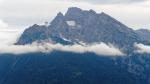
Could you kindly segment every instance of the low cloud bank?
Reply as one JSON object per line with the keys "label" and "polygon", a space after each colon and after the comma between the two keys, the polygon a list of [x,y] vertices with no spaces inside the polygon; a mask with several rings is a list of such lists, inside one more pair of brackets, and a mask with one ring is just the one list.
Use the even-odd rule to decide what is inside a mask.
{"label": "low cloud bank", "polygon": [[150,46],[146,45],[140,43],[140,44],[135,43],[134,45],[137,49],[136,52],[141,53],[146,53],[150,54]]}
{"label": "low cloud bank", "polygon": [[124,54],[117,48],[112,45],[107,45],[104,43],[95,44],[91,45],[83,45],[85,46],[76,44],[74,45],[66,45],[56,44],[44,43],[40,44],[36,43],[34,43],[30,45],[6,45],[0,46],[0,53],[2,54],[6,53],[15,54],[23,54],[27,53],[42,52],[47,53],[45,52],[50,52],[54,50],[66,51],[68,52],[81,53],[90,52],[94,53],[98,55],[114,56],[123,56]]}

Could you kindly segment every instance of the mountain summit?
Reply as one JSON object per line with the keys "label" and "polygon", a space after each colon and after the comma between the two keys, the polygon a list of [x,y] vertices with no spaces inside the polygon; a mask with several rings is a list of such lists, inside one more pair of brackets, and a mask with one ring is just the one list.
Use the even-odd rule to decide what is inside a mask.
{"label": "mountain summit", "polygon": [[93,10],[83,10],[79,8],[75,7],[72,7],[68,9],[64,16],[60,11],[57,15],[48,26],[40,25],[34,25],[25,30],[21,36],[16,44],[21,45],[29,44],[35,41],[46,40],[48,39],[53,43],[69,44],[83,42],[88,44],[95,43],[103,42],[106,43],[111,43],[116,45],[121,48],[122,48],[128,45],[130,46],[134,44],[136,42],[140,42],[140,38],[136,32],[128,27],[115,19],[107,14],[103,12],[101,13],[97,13]]}

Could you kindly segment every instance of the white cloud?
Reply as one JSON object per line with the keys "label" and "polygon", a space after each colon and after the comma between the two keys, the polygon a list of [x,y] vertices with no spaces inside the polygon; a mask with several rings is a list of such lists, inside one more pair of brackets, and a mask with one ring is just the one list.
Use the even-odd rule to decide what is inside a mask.
{"label": "white cloud", "polygon": [[15,43],[17,38],[20,36],[24,29],[22,29],[16,28],[16,29],[9,27],[9,25],[1,20],[0,21],[0,46],[6,44],[11,44]]}
{"label": "white cloud", "polygon": [[21,35],[22,30],[17,29],[19,30],[7,29],[0,29],[0,46],[6,44],[11,44],[15,43],[17,38]]}
{"label": "white cloud", "polygon": [[7,24],[1,20],[0,21],[0,28],[4,28],[8,27],[8,24]]}
{"label": "white cloud", "polygon": [[64,51],[77,53],[81,53],[90,52],[94,53],[98,55],[116,56],[123,56],[124,54],[117,48],[111,45],[112,46],[109,46],[103,43],[90,45],[85,45],[85,46],[74,44],[76,45],[66,45],[56,44],[44,43],[40,44],[34,43],[30,45],[6,45],[0,46],[0,51],[1,55],[3,53],[21,54],[27,53],[38,52],[50,52],[54,50]]}
{"label": "white cloud", "polygon": [[142,44],[139,44],[135,43],[135,47],[137,48],[136,52],[141,53],[146,53],[150,54],[150,46]]}

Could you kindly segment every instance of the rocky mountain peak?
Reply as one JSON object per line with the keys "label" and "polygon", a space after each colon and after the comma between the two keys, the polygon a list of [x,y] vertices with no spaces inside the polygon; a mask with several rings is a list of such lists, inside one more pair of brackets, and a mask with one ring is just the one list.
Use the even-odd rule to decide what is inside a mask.
{"label": "rocky mountain peak", "polygon": [[66,13],[66,15],[72,14],[75,13],[81,13],[83,11],[79,8],[75,7],[72,7],[68,8],[68,9]]}
{"label": "rocky mountain peak", "polygon": [[[75,7],[70,7],[72,8],[68,8],[68,10],[66,14],[64,16],[60,11],[51,23],[51,25],[46,29],[41,26],[39,26],[39,27],[35,25],[36,26],[31,27],[28,29],[26,29],[22,36],[20,38],[18,42],[21,44],[21,42],[25,42],[22,44],[26,44],[34,42],[33,41],[50,38],[53,37],[53,39],[57,38],[62,39],[60,38],[64,38],[71,41],[72,42],[84,42],[89,44],[92,43],[97,43],[101,42],[110,43],[117,45],[121,48],[126,46],[127,45],[131,45],[135,43],[133,42],[139,42],[139,38],[135,31],[129,28],[125,25],[115,19],[109,15],[103,12],[99,14],[97,13],[93,10],[83,10],[79,8]],[[27,39],[30,38],[32,37],[32,40]],[[48,32],[43,32],[45,31],[50,31]],[[39,32],[39,28],[41,32]],[[36,36],[36,38],[33,37],[34,36]],[[29,33],[30,31],[30,34],[26,34]],[[34,31],[31,30],[34,29]],[[26,40],[28,41],[23,41]],[[59,40],[54,40],[57,41]],[[37,35],[38,33],[38,37]],[[25,37],[26,35],[26,39]],[[30,40],[31,42],[29,42]]]}
{"label": "rocky mountain peak", "polygon": [[60,11],[57,15],[57,17],[63,17],[64,16]]}
{"label": "rocky mountain peak", "polygon": [[97,13],[92,9],[90,9],[89,12],[95,14]]}
{"label": "rocky mountain peak", "polygon": [[55,24],[62,21],[63,19],[64,21],[64,15],[60,12],[59,12],[51,23],[51,24]]}

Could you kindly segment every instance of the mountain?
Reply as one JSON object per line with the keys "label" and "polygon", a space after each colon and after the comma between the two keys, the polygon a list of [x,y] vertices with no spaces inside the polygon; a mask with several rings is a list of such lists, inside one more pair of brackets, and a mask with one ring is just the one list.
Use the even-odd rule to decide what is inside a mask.
{"label": "mountain", "polygon": [[16,55],[10,54],[0,54],[0,84],[150,84],[150,55],[146,53],[137,53],[132,50],[134,43],[148,43],[148,41],[144,40],[140,33],[138,33],[112,17],[107,14],[103,12],[99,14],[92,10],[84,10],[74,7],[70,7],[64,16],[60,11],[54,19],[50,24],[43,25],[39,25],[35,24],[32,26],[26,29],[18,40],[16,45],[23,45],[30,44],[34,42],[49,42],[53,44],[58,43],[65,45],[71,45],[77,43],[83,42],[87,44],[97,43],[102,42],[107,43],[111,43],[124,50],[131,51],[129,54],[125,52],[126,56],[113,56],[115,57],[99,55],[92,53],[88,52],[82,53],[77,53],[61,51],[53,50],[55,51],[44,53],[39,52],[33,53],[29,53]]}
{"label": "mountain", "polygon": [[138,29],[140,30],[136,30],[136,31],[141,37],[142,38],[145,40],[150,41],[150,30],[146,29]]}
{"label": "mountain", "polygon": [[99,56],[93,53],[83,53],[85,54],[67,52],[55,51],[54,52],[48,53],[31,53],[23,54],[19,55],[7,54],[0,55],[0,74],[0,84],[148,84],[150,83],[149,79],[150,75],[149,76],[150,70],[149,71],[150,63],[148,62],[144,64],[144,62],[149,61],[150,59],[139,59],[143,61],[140,61],[136,58],[144,58],[144,56],[136,55],[138,56],[131,56],[130,59],[127,57],[115,57]]}
{"label": "mountain", "polygon": [[[70,7],[64,16],[60,11],[57,15],[48,26],[40,25],[34,25],[25,30],[21,36],[18,40],[17,45],[22,45],[29,44],[35,41],[46,40],[48,39],[50,42],[55,43],[69,44],[83,42],[88,44],[95,43],[103,42],[106,43],[111,43],[121,48],[128,47],[132,47],[135,42],[140,42],[141,40],[139,36],[135,31],[118,21],[107,14],[103,12],[99,14],[92,10],[83,10],[79,8],[75,7]],[[58,38],[61,39],[62,42],[56,39],[54,38]]]}

